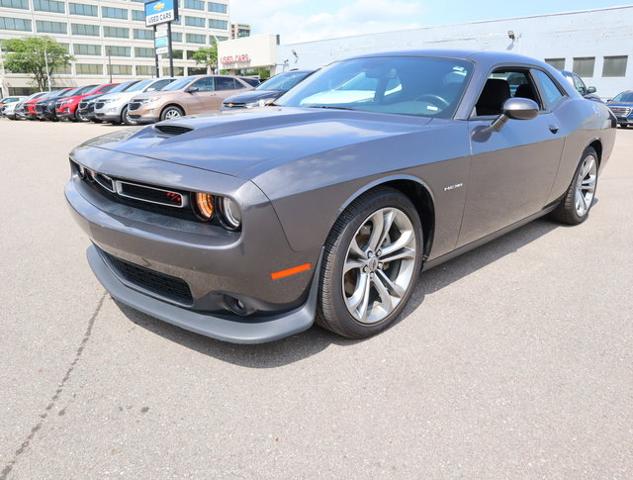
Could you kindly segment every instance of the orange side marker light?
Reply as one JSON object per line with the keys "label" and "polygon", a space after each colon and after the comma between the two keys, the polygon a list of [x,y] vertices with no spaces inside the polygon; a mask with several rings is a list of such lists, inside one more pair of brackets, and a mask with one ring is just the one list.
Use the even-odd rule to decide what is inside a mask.
{"label": "orange side marker light", "polygon": [[287,269],[276,272],[271,273],[271,277],[274,281],[289,277],[307,271],[309,271],[312,267],[311,263],[307,263],[302,265],[297,266]]}

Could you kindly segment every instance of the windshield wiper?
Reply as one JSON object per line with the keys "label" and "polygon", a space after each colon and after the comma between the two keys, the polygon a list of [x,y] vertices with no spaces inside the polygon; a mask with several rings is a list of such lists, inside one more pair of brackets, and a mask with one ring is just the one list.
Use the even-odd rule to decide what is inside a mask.
{"label": "windshield wiper", "polygon": [[315,108],[326,109],[339,110],[354,111],[355,109],[348,107],[333,106],[325,105],[313,105],[311,106],[306,107],[309,108]]}

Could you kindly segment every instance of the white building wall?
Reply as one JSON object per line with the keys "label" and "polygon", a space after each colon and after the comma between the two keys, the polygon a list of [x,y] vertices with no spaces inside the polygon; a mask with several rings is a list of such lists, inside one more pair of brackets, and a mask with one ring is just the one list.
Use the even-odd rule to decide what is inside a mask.
{"label": "white building wall", "polygon": [[[385,51],[420,49],[462,49],[510,51],[542,59],[555,58],[566,58],[566,70],[573,70],[573,57],[596,57],[593,77],[583,77],[588,86],[597,86],[599,95],[605,98],[614,96],[622,90],[633,89],[633,5],[605,9],[520,18],[427,28],[281,45],[278,51],[278,71],[294,68],[318,68],[333,61],[356,55]],[[601,76],[604,56],[628,55],[628,65],[625,77],[607,78]],[[517,38],[514,42],[508,36],[508,31],[513,31]]]}

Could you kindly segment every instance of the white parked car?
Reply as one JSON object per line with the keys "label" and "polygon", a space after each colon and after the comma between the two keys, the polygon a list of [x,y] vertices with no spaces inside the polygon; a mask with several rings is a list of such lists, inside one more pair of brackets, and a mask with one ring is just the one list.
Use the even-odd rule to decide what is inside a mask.
{"label": "white parked car", "polygon": [[102,121],[117,124],[123,123],[128,124],[132,124],[135,122],[128,117],[128,105],[132,99],[140,93],[159,91],[175,80],[175,78],[169,77],[143,80],[123,92],[107,94],[99,97],[95,104],[95,118]]}

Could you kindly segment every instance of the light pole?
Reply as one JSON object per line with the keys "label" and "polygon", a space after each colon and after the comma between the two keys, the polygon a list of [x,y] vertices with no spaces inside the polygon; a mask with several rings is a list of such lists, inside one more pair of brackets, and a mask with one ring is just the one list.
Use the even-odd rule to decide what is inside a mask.
{"label": "light pole", "polygon": [[47,77],[48,91],[51,91],[51,83],[50,72],[48,62],[48,60],[47,51],[45,47],[44,52],[44,56],[46,73]]}
{"label": "light pole", "polygon": [[5,88],[6,82],[6,73],[4,65],[4,56],[3,54],[1,42],[0,43],[0,89],[3,93],[0,93],[1,96],[5,96],[9,94],[8,89],[9,88]]}
{"label": "light pole", "polygon": [[108,58],[108,65],[109,79],[109,83],[112,83],[112,73],[111,54],[111,50],[109,46],[107,48],[106,46]]}

